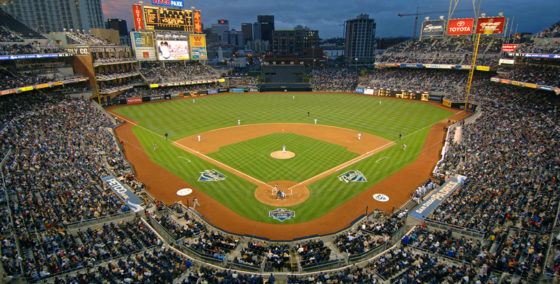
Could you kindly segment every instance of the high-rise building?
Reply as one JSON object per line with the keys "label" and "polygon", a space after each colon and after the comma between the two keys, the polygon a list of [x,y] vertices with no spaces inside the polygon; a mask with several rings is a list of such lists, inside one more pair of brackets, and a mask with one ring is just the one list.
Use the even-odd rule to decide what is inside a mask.
{"label": "high-rise building", "polygon": [[226,32],[229,31],[229,21],[225,19],[219,19],[217,22],[217,24],[212,24],[211,29],[211,31],[219,36],[220,40],[224,40],[223,36],[225,31]]}
{"label": "high-rise building", "polygon": [[241,26],[241,30],[243,34],[243,44],[247,44],[248,41],[252,41],[253,39],[253,25],[250,23],[242,23]]}
{"label": "high-rise building", "polygon": [[271,47],[273,55],[278,56],[293,56],[302,57],[305,51],[318,47],[319,39],[318,31],[299,26],[292,30],[275,30],[273,34],[273,39]]}
{"label": "high-rise building", "polygon": [[120,19],[108,19],[107,21],[106,28],[109,29],[118,30],[120,36],[129,36],[127,24],[126,20]]}
{"label": "high-rise building", "polygon": [[259,39],[267,41],[272,42],[272,35],[275,29],[274,22],[274,16],[272,15],[258,15],[257,18],[257,23],[260,29],[260,38],[256,38],[254,39]]}
{"label": "high-rise building", "polygon": [[361,14],[355,19],[350,19],[345,22],[345,62],[348,64],[355,64],[364,65],[373,64],[375,60],[375,38],[376,24],[373,18],[371,20],[367,14]]}
{"label": "high-rise building", "polygon": [[2,8],[15,18],[36,31],[44,33],[62,31],[65,29],[84,30],[88,33],[91,28],[104,28],[103,15],[101,0],[43,0],[39,1],[35,0],[20,0],[16,1],[8,1],[6,6]]}

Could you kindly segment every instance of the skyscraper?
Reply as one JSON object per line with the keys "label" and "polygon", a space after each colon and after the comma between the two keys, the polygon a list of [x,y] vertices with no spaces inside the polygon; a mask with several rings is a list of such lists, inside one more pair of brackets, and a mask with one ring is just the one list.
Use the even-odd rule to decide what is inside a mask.
{"label": "skyscraper", "polygon": [[256,39],[260,39],[266,41],[272,42],[272,36],[274,29],[275,31],[274,22],[274,16],[272,15],[258,15],[257,20],[257,24],[259,25],[260,31],[260,38],[254,38]]}
{"label": "skyscraper", "polygon": [[362,65],[373,64],[375,60],[375,36],[376,24],[373,18],[371,20],[367,14],[361,14],[355,19],[350,19],[345,22],[345,62],[348,64],[357,64]]}
{"label": "skyscraper", "polygon": [[120,19],[108,19],[106,28],[109,29],[118,30],[120,36],[128,36],[128,29],[126,20]]}
{"label": "skyscraper", "polygon": [[20,0],[12,3],[8,1],[7,5],[2,8],[15,18],[31,28],[39,32],[46,33],[56,31],[63,31],[63,29],[85,30],[87,32],[92,28],[104,28],[103,15],[101,0],[43,0],[39,1],[33,0]]}
{"label": "skyscraper", "polygon": [[241,26],[241,30],[243,34],[243,43],[246,44],[247,44],[248,41],[252,41],[253,39],[253,25],[250,23],[242,23]]}

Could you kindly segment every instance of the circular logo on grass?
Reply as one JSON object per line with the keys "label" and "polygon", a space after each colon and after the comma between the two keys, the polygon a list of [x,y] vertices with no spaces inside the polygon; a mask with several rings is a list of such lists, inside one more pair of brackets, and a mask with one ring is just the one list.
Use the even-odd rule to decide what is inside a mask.
{"label": "circular logo on grass", "polygon": [[188,188],[185,188],[178,190],[177,193],[178,196],[186,196],[192,193],[192,189]]}
{"label": "circular logo on grass", "polygon": [[373,195],[373,199],[380,202],[385,202],[389,201],[389,197],[388,196],[383,194],[378,193]]}

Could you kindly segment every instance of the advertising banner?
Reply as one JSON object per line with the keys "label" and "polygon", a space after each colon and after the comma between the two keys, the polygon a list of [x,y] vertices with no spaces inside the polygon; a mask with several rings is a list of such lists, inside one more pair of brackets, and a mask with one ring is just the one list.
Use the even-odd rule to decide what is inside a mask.
{"label": "advertising banner", "polygon": [[476,30],[477,34],[499,34],[503,33],[504,26],[505,22],[505,17],[491,17],[489,18],[479,18],[478,21],[477,28]]}
{"label": "advertising banner", "polygon": [[231,92],[240,92],[242,93],[246,91],[242,88],[233,88],[232,87]]}
{"label": "advertising banner", "polygon": [[364,88],[356,88],[355,91],[355,93],[364,94],[365,90]]}
{"label": "advertising banner", "polygon": [[205,35],[201,34],[191,34],[190,36],[191,50],[191,58],[194,60],[206,60],[207,58],[207,52]]}
{"label": "advertising banner", "polygon": [[135,30],[138,31],[144,30],[144,25],[142,7],[139,5],[132,5],[133,9],[133,14],[134,20]]}
{"label": "advertising banner", "polygon": [[409,213],[409,216],[413,217],[420,220],[423,220],[427,217],[450,195],[460,186],[460,182],[457,178],[453,177],[437,189],[430,196],[430,197],[420,204]]}
{"label": "advertising banner", "polygon": [[193,10],[194,32],[197,33],[202,33],[202,26],[201,15],[199,10]]}
{"label": "advertising banner", "polygon": [[370,88],[364,90],[364,94],[371,95],[375,94],[374,93],[374,90],[372,89],[368,89]]}
{"label": "advertising banner", "polygon": [[424,64],[425,68],[442,69],[451,69],[455,66],[451,64]]}
{"label": "advertising banner", "polygon": [[142,98],[127,98],[127,104],[143,103],[142,102]]}
{"label": "advertising banner", "polygon": [[503,44],[502,47],[502,51],[507,52],[509,52],[517,50],[518,46],[518,44]]}
{"label": "advertising banner", "polygon": [[515,64],[515,60],[511,59],[500,59],[499,61],[499,65],[506,64],[512,65]]}
{"label": "advertising banner", "polygon": [[434,37],[439,36],[443,36],[444,34],[444,27],[445,25],[444,20],[431,20],[427,21],[422,22],[422,36],[430,36]]}
{"label": "advertising banner", "polygon": [[153,34],[144,32],[131,32],[132,46],[135,52],[136,58],[139,61],[156,61],[156,54],[154,45]]}
{"label": "advertising banner", "polygon": [[476,66],[476,70],[481,71],[490,71],[490,67],[488,66]]}
{"label": "advertising banner", "polygon": [[190,60],[189,46],[188,41],[180,41],[168,40],[170,41],[165,40],[165,41],[158,40],[156,41],[158,53],[158,60],[166,61],[175,60]]}
{"label": "advertising banner", "polygon": [[102,179],[116,194],[118,196],[125,201],[128,206],[133,212],[137,212],[145,209],[142,207],[143,201],[139,198],[129,189],[122,183],[118,179],[111,175],[110,176],[102,177]]}
{"label": "advertising banner", "polygon": [[182,8],[184,7],[184,3],[183,0],[151,0],[151,3],[154,5],[170,7],[175,8]]}
{"label": "advertising banner", "polygon": [[474,23],[474,19],[472,18],[467,18],[465,19],[451,19],[450,18],[448,27],[447,32],[448,35],[468,35],[472,34],[472,28]]}
{"label": "advertising banner", "polygon": [[218,92],[218,90],[216,89],[209,89],[208,91],[207,89],[207,94],[210,95],[217,94]]}

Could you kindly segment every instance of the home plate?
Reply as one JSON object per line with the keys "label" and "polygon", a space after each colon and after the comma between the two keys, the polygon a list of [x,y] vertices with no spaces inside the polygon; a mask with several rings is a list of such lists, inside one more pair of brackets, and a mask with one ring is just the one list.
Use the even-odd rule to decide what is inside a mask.
{"label": "home plate", "polygon": [[185,188],[178,190],[177,193],[178,196],[186,196],[192,193],[192,189],[188,188]]}

